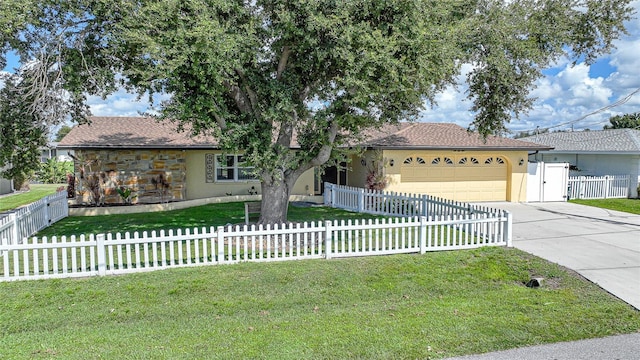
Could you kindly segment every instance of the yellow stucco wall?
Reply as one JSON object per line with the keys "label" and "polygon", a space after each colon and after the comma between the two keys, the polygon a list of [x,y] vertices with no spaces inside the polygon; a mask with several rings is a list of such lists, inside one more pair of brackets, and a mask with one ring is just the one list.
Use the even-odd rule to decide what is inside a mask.
{"label": "yellow stucco wall", "polygon": [[[385,168],[388,184],[385,190],[407,193],[422,193],[459,201],[526,201],[527,157],[527,151],[487,151],[419,150],[385,150],[382,155],[386,164]],[[349,185],[363,187],[366,179],[366,167],[362,163],[370,164],[376,154],[372,151],[367,151],[363,156],[352,158]],[[410,165],[403,165],[404,161],[409,158],[413,158],[414,162]],[[440,163],[436,165],[431,164],[436,158],[440,158]],[[490,158],[494,159],[491,164],[484,164]],[[417,166],[418,158],[425,163]],[[452,164],[444,164],[445,158]],[[458,162],[465,161],[464,165]]]}
{"label": "yellow stucco wall", "polygon": [[[188,150],[186,156],[186,166],[187,170],[186,177],[187,200],[230,195],[248,195],[254,191],[261,192],[260,181],[217,182],[206,182],[206,154],[219,154],[223,152],[215,150]],[[296,183],[292,191],[291,195],[313,195],[314,183],[314,175],[313,168],[303,174]]]}

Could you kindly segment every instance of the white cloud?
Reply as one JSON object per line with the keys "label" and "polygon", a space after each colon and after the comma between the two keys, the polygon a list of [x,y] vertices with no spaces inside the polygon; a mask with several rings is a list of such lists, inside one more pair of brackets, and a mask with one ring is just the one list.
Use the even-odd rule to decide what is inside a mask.
{"label": "white cloud", "polygon": [[530,95],[535,98],[542,99],[553,99],[561,96],[563,90],[561,86],[557,82],[553,82],[548,78],[541,78],[536,82],[535,87],[532,91]]}
{"label": "white cloud", "polygon": [[[104,99],[97,96],[89,96],[86,103],[89,105],[92,115],[97,116],[138,116],[142,113],[148,112],[153,113],[157,112],[151,106],[145,93],[139,100],[137,94],[132,94],[127,92],[123,89],[120,89]],[[159,95],[154,98],[156,105],[161,101],[167,99],[168,95]]]}

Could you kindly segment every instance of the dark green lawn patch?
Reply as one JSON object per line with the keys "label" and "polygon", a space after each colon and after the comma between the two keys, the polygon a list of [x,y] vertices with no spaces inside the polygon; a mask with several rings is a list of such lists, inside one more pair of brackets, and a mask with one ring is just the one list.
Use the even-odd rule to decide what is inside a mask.
{"label": "dark green lawn patch", "polygon": [[603,208],[613,210],[631,213],[640,215],[640,199],[573,199],[569,202],[585,205]]}
{"label": "dark green lawn patch", "polygon": [[30,190],[26,192],[22,192],[6,196],[0,197],[0,211],[5,211],[17,208],[37,201],[49,195],[53,195],[60,186],[64,186],[64,184],[30,184]]}
{"label": "dark green lawn patch", "polygon": [[[222,226],[229,224],[244,224],[244,202],[239,202],[213,204],[172,211],[114,215],[94,216],[80,216],[68,217],[41,231],[35,236],[52,236],[106,233],[163,230]],[[288,220],[294,222],[336,220],[379,218],[379,216],[368,215],[320,206],[301,207],[289,205]]]}
{"label": "dark green lawn patch", "polygon": [[[299,359],[306,358],[426,359],[484,352],[529,345],[640,331],[640,313],[592,284],[558,266],[512,248],[485,248],[476,250],[335,260],[299,261],[279,263],[252,263],[171,270],[115,277],[0,283],[0,346],[3,358],[32,359],[142,358],[146,359],[251,358]],[[523,286],[531,276],[545,277],[552,285],[534,289]]]}

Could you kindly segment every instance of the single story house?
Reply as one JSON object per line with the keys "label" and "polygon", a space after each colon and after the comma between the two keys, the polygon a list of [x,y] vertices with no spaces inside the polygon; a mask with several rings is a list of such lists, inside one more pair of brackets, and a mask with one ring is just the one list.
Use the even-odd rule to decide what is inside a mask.
{"label": "single story house", "polygon": [[602,130],[544,133],[520,139],[534,143],[546,145],[553,149],[541,150],[530,155],[529,160],[550,163],[565,162],[570,164],[570,176],[577,176],[630,175],[629,197],[638,197],[637,187],[640,182],[640,129],[609,129]]}
{"label": "single story house", "polygon": [[58,149],[58,142],[49,142],[46,147],[41,147],[40,150],[41,154],[40,159],[41,162],[46,162],[50,159],[55,159],[58,161],[63,162],[72,161],[70,154],[71,151],[67,149]]}
{"label": "single story house", "polygon": [[[74,151],[77,199],[84,202],[90,201],[91,181],[102,181],[104,203],[122,202],[115,188],[123,186],[132,189],[136,202],[152,202],[162,200],[177,201],[229,195],[246,195],[260,192],[260,182],[251,176],[251,165],[245,162],[242,154],[224,154],[213,137],[201,136],[191,137],[188,132],[177,132],[175,124],[144,117],[92,117],[90,124],[75,126],[57,147]],[[382,174],[387,180],[386,191],[421,193],[462,201],[526,201],[527,158],[529,153],[550,148],[528,142],[492,136],[485,139],[455,124],[429,123],[403,123],[367,133],[365,143],[357,144],[365,150],[359,155],[354,155],[344,169],[328,169],[322,174],[315,168],[300,176],[291,195],[320,195],[323,191],[323,181],[363,188],[374,161],[383,161]]]}

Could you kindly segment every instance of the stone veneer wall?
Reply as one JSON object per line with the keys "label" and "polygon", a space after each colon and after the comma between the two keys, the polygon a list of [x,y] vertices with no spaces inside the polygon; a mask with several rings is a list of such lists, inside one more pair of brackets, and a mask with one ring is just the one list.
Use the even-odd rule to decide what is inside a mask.
{"label": "stone veneer wall", "polygon": [[[105,204],[113,204],[124,203],[116,189],[120,187],[132,189],[132,203],[152,203],[186,200],[186,152],[181,150],[92,150],[84,149],[75,151],[76,197],[76,203],[93,203],[92,196],[87,188],[87,179],[91,174],[98,175],[100,179],[101,196],[100,203]],[[165,192],[161,191],[163,187],[156,184],[161,175],[167,185]]]}

